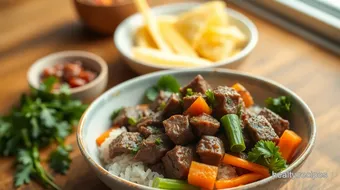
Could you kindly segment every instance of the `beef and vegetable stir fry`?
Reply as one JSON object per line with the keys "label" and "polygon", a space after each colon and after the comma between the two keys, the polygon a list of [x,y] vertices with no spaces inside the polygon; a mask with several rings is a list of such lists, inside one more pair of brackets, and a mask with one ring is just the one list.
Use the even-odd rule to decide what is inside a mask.
{"label": "beef and vegetable stir fry", "polygon": [[[297,134],[290,130],[289,121],[285,119],[291,110],[291,103],[289,97],[268,98],[266,102],[267,106],[263,108],[256,106],[250,92],[244,87],[238,83],[230,87],[224,85],[213,87],[199,74],[187,85],[181,87],[173,76],[162,76],[156,85],[146,90],[146,97],[151,103],[128,107],[124,107],[114,112],[111,119],[114,129],[125,126],[127,130],[111,141],[108,149],[110,158],[127,153],[134,156],[134,160],[142,162],[155,172],[162,174],[166,178],[154,178],[153,187],[164,189],[195,189],[199,188],[210,189],[227,188],[247,184],[267,177],[272,174],[284,170],[291,161],[301,140]],[[97,139],[98,147],[105,139],[107,132]]]}

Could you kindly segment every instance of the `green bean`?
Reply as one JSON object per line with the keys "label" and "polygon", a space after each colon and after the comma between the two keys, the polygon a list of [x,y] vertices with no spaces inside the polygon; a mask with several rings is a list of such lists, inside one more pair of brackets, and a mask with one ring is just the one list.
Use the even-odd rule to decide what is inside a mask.
{"label": "green bean", "polygon": [[230,149],[233,152],[241,152],[245,150],[246,148],[243,136],[239,118],[236,114],[226,114],[228,115],[224,115],[221,119],[222,126],[224,127],[226,135],[228,138]]}
{"label": "green bean", "polygon": [[183,180],[169,179],[156,177],[153,181],[152,187],[159,188],[159,189],[176,190],[199,190],[199,188],[189,184],[185,181]]}

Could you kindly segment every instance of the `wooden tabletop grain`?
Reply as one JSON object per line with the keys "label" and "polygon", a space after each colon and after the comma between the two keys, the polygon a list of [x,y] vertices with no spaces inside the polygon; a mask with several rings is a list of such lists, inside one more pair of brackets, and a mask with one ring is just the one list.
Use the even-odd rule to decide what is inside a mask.
{"label": "wooden tabletop grain", "polygon": [[[293,179],[283,189],[337,189],[340,185],[340,151],[339,147],[340,139],[340,59],[335,55],[297,36],[240,9],[232,6],[247,16],[257,25],[259,32],[259,41],[255,49],[247,59],[236,69],[269,78],[282,84],[294,91],[309,105],[315,116],[317,123],[317,135],[316,144],[312,153],[301,169],[304,172],[327,172],[328,176],[326,179]],[[49,1],[43,0],[14,0],[7,3],[0,3],[0,85],[1,89],[0,100],[0,113],[4,114],[17,102],[20,94],[29,90],[26,78],[26,73],[31,64],[39,58],[54,52],[66,50],[84,50],[92,52],[104,58],[109,65],[109,83],[108,88],[133,77],[138,76],[124,64],[118,54],[111,37],[102,37],[86,30],[78,20],[72,2],[68,0]],[[67,176],[55,175],[57,184],[64,189],[80,189],[84,190],[97,189],[108,189],[94,174],[84,160],[77,148],[75,136],[74,134],[66,140],[76,148],[72,155],[73,162]],[[13,189],[13,158],[0,158],[0,190]],[[19,189],[41,189],[37,183],[32,183]],[[41,150],[44,161],[50,149]]]}

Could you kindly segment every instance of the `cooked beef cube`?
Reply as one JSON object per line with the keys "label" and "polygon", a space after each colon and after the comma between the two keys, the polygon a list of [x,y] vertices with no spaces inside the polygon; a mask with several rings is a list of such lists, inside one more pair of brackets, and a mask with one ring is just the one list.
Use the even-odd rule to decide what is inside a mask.
{"label": "cooked beef cube", "polygon": [[244,104],[240,96],[241,95],[237,93],[235,89],[227,87],[228,86],[219,86],[213,90],[214,95],[215,99],[215,103],[214,114],[217,118],[221,118],[223,116],[227,114],[237,114],[240,108]]}
{"label": "cooked beef cube", "polygon": [[143,136],[147,137],[151,134],[155,134],[160,132],[161,130],[162,132],[162,119],[163,121],[162,113],[160,112],[156,112],[156,113],[150,116],[142,118],[136,125],[136,127],[137,131],[141,133]]}
{"label": "cooked beef cube", "polygon": [[150,109],[154,111],[160,111],[160,109],[159,109],[161,105],[165,105],[167,101],[171,94],[171,93],[166,92],[162,90],[161,90],[158,95],[154,102],[153,101],[150,105]]}
{"label": "cooked beef cube", "polygon": [[143,105],[139,105],[138,104],[137,109],[139,113],[140,117],[146,117],[154,114],[154,113],[150,108],[148,105],[142,104]]}
{"label": "cooked beef cube", "polygon": [[233,178],[238,177],[237,173],[234,167],[230,165],[226,164],[223,164],[219,165],[218,171],[217,180],[224,179],[229,179]]}
{"label": "cooked beef cube", "polygon": [[289,129],[289,121],[286,120],[282,118],[278,115],[270,110],[266,108],[263,108],[260,113],[258,114],[264,116],[268,121],[271,125],[275,131],[276,134],[280,137],[286,129]]}
{"label": "cooked beef cube", "polygon": [[166,154],[162,159],[163,164],[165,169],[165,173],[167,178],[180,179],[187,179],[191,162],[194,158],[194,148],[192,147],[186,147],[177,145],[176,147],[171,150],[166,153]]}
{"label": "cooked beef cube", "polygon": [[[240,175],[238,176],[245,174],[250,173],[250,171],[242,168],[236,167],[235,168],[237,175]],[[238,153],[232,153],[233,155],[245,160],[247,160],[248,157],[246,153],[242,152]]]}
{"label": "cooked beef cube", "polygon": [[256,141],[263,140],[269,140],[277,143],[279,140],[279,138],[270,124],[266,119],[264,116],[260,115],[254,117],[250,117],[247,121],[246,129],[249,133],[253,141],[258,142]]}
{"label": "cooked beef cube", "polygon": [[216,138],[217,137],[222,141],[224,146],[225,152],[230,152],[230,149],[228,140],[224,132],[219,132],[216,134]]}
{"label": "cooked beef cube", "polygon": [[242,131],[243,136],[246,147],[246,150],[250,150],[255,144],[250,135],[248,131],[246,131],[248,130],[244,128]]}
{"label": "cooked beef cube", "polygon": [[166,133],[173,142],[178,145],[184,145],[188,144],[193,141],[195,137],[192,131],[192,129],[190,125],[189,126],[189,121],[188,116],[180,115],[173,115],[168,119],[163,121],[164,128]]}
{"label": "cooked beef cube", "polygon": [[137,125],[129,125],[127,128],[128,131],[131,132],[138,132],[138,130],[136,126]]}
{"label": "cooked beef cube", "polygon": [[180,91],[183,97],[186,95],[188,87],[189,88],[191,88],[193,92],[196,92],[204,94],[207,91],[205,90],[211,89],[211,88],[210,84],[206,81],[205,80],[201,75],[197,75],[187,86],[181,88]]}
{"label": "cooked beef cube", "polygon": [[197,98],[201,96],[201,97],[206,98],[206,96],[200,93],[196,93],[190,96],[187,96],[183,97],[183,109],[184,111],[188,109]]}
{"label": "cooked beef cube", "polygon": [[158,163],[151,165],[149,165],[149,168],[153,171],[158,173],[164,176],[165,176],[165,171],[164,166],[162,162],[158,162]]}
{"label": "cooked beef cube", "polygon": [[195,116],[190,118],[190,123],[192,127],[195,134],[200,137],[200,136],[205,135],[215,135],[218,130],[220,126],[220,122],[211,116],[205,113],[202,114],[198,116],[197,116]]}
{"label": "cooked beef cube", "polygon": [[113,124],[114,125],[125,126],[130,126],[129,119],[136,121],[138,121],[140,117],[141,118],[149,115],[153,113],[152,112],[148,107],[144,106],[137,106],[135,107],[126,107],[121,110],[116,118],[114,119]]}
{"label": "cooked beef cube", "polygon": [[211,165],[219,165],[222,158],[223,158],[225,151],[223,143],[218,137],[212,136],[203,136],[197,145],[196,149],[196,153],[199,155],[202,162]]}
{"label": "cooked beef cube", "polygon": [[124,153],[134,153],[138,148],[143,140],[141,135],[137,132],[124,132],[121,134],[109,144],[109,152],[110,158],[114,158],[114,157]]}
{"label": "cooked beef cube", "polygon": [[147,164],[154,164],[160,161],[161,159],[166,153],[168,151],[173,147],[173,144],[166,134],[162,133],[164,134],[159,134],[151,135],[147,138],[143,140],[140,146],[140,148],[135,157],[135,160],[140,161]]}
{"label": "cooked beef cube", "polygon": [[180,99],[178,95],[174,94],[172,94],[169,98],[163,110],[163,115],[166,119],[167,118],[173,115],[177,114],[181,114],[182,112],[182,107]]}

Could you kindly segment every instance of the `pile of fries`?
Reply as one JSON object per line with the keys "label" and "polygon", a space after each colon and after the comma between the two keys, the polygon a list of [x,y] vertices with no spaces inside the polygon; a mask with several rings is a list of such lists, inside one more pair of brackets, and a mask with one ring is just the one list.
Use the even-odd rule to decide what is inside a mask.
{"label": "pile of fries", "polygon": [[143,16],[145,25],[141,26],[137,31],[135,35],[135,47],[132,48],[133,55],[137,59],[147,63],[151,63],[171,67],[191,67],[209,65],[214,63],[231,57],[241,51],[245,46],[248,40],[239,28],[228,22],[228,16],[225,10],[226,4],[221,1],[211,1],[203,4],[187,12],[182,13],[177,16],[160,16],[156,18],[152,13],[146,1],[147,0],[134,0],[136,7]]}

